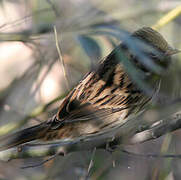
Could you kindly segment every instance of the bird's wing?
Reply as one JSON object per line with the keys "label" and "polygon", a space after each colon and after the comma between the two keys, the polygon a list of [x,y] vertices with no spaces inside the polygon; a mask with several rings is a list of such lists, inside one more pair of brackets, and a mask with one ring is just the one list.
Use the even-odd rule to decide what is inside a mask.
{"label": "bird's wing", "polygon": [[[65,124],[72,123],[87,121],[94,121],[102,126],[106,126],[119,118],[125,119],[128,115],[134,112],[138,111],[141,106],[145,104],[148,99],[144,98],[143,97],[138,89],[136,89],[134,84],[129,80],[129,78],[122,68],[122,65],[115,66],[110,66],[110,69],[106,70],[107,74],[101,77],[98,72],[92,72],[86,75],[85,77],[77,86],[66,98],[61,105],[58,113],[52,124],[52,128],[55,129],[60,127]],[[103,73],[102,69],[101,76]]]}

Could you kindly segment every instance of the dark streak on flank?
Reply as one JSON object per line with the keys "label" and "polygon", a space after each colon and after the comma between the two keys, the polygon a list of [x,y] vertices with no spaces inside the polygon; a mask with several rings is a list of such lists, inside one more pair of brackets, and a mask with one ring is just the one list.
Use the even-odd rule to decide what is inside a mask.
{"label": "dark streak on flank", "polygon": [[[125,99],[125,96],[120,96],[119,99],[118,98],[115,102],[114,100],[114,104],[119,105],[123,103],[121,101]],[[121,102],[121,103],[120,104],[120,102]]]}
{"label": "dark streak on flank", "polygon": [[116,87],[112,89],[111,92],[112,93],[113,93],[119,88],[117,87]]}
{"label": "dark streak on flank", "polygon": [[92,90],[89,90],[86,94],[86,98],[88,98],[92,92]]}
{"label": "dark streak on flank", "polygon": [[125,97],[121,99],[122,101],[116,105],[121,105],[126,101],[126,97]]}
{"label": "dark streak on flank", "polygon": [[90,99],[92,100],[100,95],[102,91],[106,88],[106,84],[102,86],[98,91],[94,97]]}
{"label": "dark streak on flank", "polygon": [[116,97],[116,95],[113,95],[113,96],[103,103],[100,105],[105,105]]}
{"label": "dark streak on flank", "polygon": [[[132,95],[128,95],[124,101],[124,104],[129,104],[133,102],[133,100]],[[126,102],[125,103],[125,101],[126,101]]]}
{"label": "dark streak on flank", "polygon": [[96,104],[100,102],[109,96],[110,95],[108,95],[104,96],[104,97],[97,100],[94,104]]}
{"label": "dark streak on flank", "polygon": [[112,71],[109,75],[108,80],[107,78],[106,84],[103,85],[96,94],[91,100],[99,96],[103,90],[104,90],[108,87],[112,86],[114,78],[115,72],[113,69]]}
{"label": "dark streak on flank", "polygon": [[83,91],[79,97],[79,100],[83,100],[85,97],[85,92]]}
{"label": "dark streak on flank", "polygon": [[121,89],[124,85],[124,82],[125,76],[123,73],[120,78],[120,87]]}
{"label": "dark streak on flank", "polygon": [[113,85],[113,82],[115,74],[115,70],[111,70],[113,71],[110,73],[105,85],[107,86],[105,87],[109,87]]}

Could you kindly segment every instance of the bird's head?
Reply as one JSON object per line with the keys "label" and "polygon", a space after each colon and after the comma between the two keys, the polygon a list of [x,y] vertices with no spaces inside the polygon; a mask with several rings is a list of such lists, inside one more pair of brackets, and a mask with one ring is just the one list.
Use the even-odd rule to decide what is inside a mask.
{"label": "bird's head", "polygon": [[[138,41],[142,42],[140,46],[141,50],[152,60],[153,60],[155,64],[159,65],[164,68],[167,68],[171,61],[171,56],[180,52],[180,51],[171,47],[160,33],[149,27],[144,27],[136,31],[132,34],[132,36],[134,39],[138,39]],[[136,54],[135,58],[138,59],[137,55]],[[136,42],[135,44],[137,44]]]}

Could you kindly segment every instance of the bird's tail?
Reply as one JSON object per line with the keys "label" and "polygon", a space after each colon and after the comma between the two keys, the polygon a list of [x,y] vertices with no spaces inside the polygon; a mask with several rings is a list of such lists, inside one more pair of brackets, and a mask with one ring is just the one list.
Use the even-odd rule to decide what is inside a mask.
{"label": "bird's tail", "polygon": [[8,149],[24,143],[32,141],[38,139],[40,139],[49,128],[49,125],[46,123],[41,123],[41,124],[28,128],[21,130],[12,134],[6,136],[2,138],[0,138],[0,151],[6,150]]}

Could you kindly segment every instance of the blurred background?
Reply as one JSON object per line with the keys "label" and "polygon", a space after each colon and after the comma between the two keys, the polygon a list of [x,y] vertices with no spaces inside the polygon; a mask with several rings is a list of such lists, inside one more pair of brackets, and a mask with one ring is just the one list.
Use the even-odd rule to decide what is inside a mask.
{"label": "blurred background", "polygon": [[[65,96],[79,81],[89,70],[97,65],[98,61],[110,53],[113,48],[120,43],[119,38],[112,37],[110,32],[116,32],[123,29],[127,31],[132,32],[144,26],[152,26],[157,25],[160,19],[172,10],[181,6],[181,0],[152,0],[148,1],[142,0],[106,0],[28,0],[0,0],[0,136],[18,129],[40,123],[55,114],[59,105]],[[181,179],[181,159],[151,158],[125,154],[119,149],[112,154],[102,150],[97,150],[93,159],[93,166],[90,171],[90,175],[88,179],[95,180],[110,179],[114,180],[123,179],[132,180],[163,179],[168,180],[177,179]],[[36,180],[77,179],[84,180],[90,163],[92,152],[75,152],[63,157],[57,157],[53,160],[39,167],[25,169],[21,169],[22,166],[38,163],[43,160],[38,158],[28,159],[19,159],[8,162],[0,162],[0,179],[6,180]],[[179,130],[174,133],[166,135],[156,140],[132,146],[125,145],[124,149],[137,153],[145,154],[152,153],[174,153],[181,154],[181,132]],[[177,17],[164,24],[156,26],[159,31],[173,47],[181,49],[181,17],[177,13]],[[179,59],[181,55],[177,55],[170,70],[165,83],[162,88],[168,93],[170,97],[180,97],[181,93],[180,89],[181,63]],[[57,50],[57,40],[59,48]]]}

